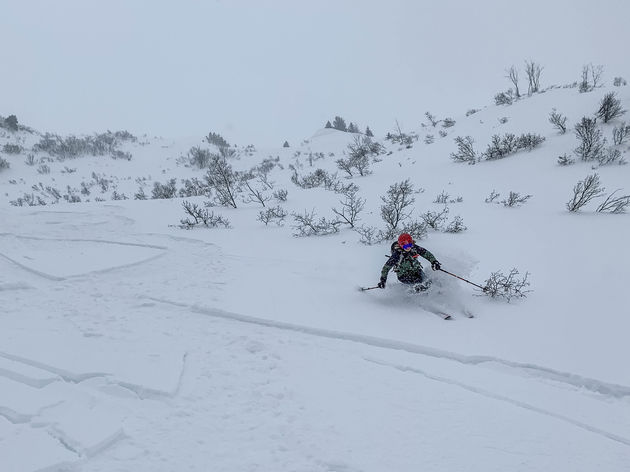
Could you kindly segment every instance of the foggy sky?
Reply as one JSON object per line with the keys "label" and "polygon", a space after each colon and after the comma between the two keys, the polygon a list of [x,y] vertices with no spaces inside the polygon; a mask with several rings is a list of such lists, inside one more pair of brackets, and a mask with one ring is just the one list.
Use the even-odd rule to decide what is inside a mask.
{"label": "foggy sky", "polygon": [[510,87],[505,70],[513,65],[520,69],[521,88],[526,90],[524,62],[531,59],[542,65],[541,86],[578,81],[583,64],[604,65],[604,82],[610,84],[616,75],[630,79],[630,29],[625,26],[630,15],[630,2],[615,0],[560,0],[516,2],[493,0],[407,0],[267,0],[194,1],[130,0],[0,0],[0,30],[4,39],[0,54],[0,115],[17,114],[20,123],[45,131],[80,134],[125,129],[135,134],[159,135],[174,138],[220,132],[230,143],[281,146],[285,139],[296,145],[338,114],[363,129],[368,124],[378,137],[394,129],[396,119],[405,128],[418,127],[427,110],[440,117],[462,115],[468,109],[492,105],[494,94]]}

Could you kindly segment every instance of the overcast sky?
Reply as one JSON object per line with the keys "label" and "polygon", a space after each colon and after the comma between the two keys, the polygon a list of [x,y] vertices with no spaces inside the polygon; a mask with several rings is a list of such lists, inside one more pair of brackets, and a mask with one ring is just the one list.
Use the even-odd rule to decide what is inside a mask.
{"label": "overcast sky", "polygon": [[417,127],[428,110],[440,117],[461,115],[468,109],[492,104],[494,94],[510,87],[504,71],[513,64],[521,70],[521,88],[526,88],[523,66],[530,59],[542,65],[541,86],[578,81],[583,64],[604,64],[604,81],[610,84],[616,75],[630,80],[630,27],[630,2],[623,0],[530,0],[518,3],[505,0],[212,0],[204,1],[182,0],[0,0],[0,29],[4,41],[0,53],[0,115],[16,114],[20,122],[42,131],[77,134],[126,129],[135,134],[161,135],[166,137],[205,136],[209,131],[220,132],[230,143],[265,145],[297,144],[337,115],[373,130],[379,137],[394,128],[396,118],[404,128]]}

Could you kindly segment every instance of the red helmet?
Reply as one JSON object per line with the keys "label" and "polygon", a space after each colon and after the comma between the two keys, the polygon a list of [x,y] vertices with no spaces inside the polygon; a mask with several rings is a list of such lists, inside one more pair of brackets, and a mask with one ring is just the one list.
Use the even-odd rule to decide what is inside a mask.
{"label": "red helmet", "polygon": [[402,247],[407,244],[413,244],[413,239],[411,235],[407,233],[402,233],[398,238],[398,243],[400,247]]}

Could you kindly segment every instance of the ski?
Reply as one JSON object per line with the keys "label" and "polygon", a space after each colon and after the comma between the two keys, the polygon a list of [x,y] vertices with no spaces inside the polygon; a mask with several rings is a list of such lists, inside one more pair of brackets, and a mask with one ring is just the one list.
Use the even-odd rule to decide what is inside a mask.
{"label": "ski", "polygon": [[452,320],[455,318],[451,315],[443,311],[435,311],[424,308],[422,308],[426,311],[430,313],[434,314],[438,316],[444,320]]}
{"label": "ski", "polygon": [[476,317],[475,316],[470,310],[464,308],[463,313],[466,317],[471,319]]}

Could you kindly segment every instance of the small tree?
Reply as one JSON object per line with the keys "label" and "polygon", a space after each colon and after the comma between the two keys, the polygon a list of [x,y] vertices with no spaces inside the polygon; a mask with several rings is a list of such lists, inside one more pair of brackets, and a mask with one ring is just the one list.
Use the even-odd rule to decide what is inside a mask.
{"label": "small tree", "polygon": [[518,99],[520,98],[519,85],[519,78],[518,71],[515,66],[512,66],[506,71],[508,75],[506,76],[510,81],[513,84],[515,92],[515,98]]}
{"label": "small tree", "polygon": [[18,131],[19,127],[18,122],[16,115],[9,115],[8,117],[4,119],[4,121],[5,127],[11,131]]}
{"label": "small tree", "polygon": [[536,93],[540,90],[540,76],[543,69],[540,65],[530,60],[525,62],[525,68],[528,79],[528,95]]}
{"label": "small tree", "polygon": [[332,123],[331,125],[330,121],[327,121],[325,125],[325,128],[328,129],[332,128]]}
{"label": "small tree", "polygon": [[205,183],[210,189],[215,191],[217,202],[222,205],[237,208],[236,198],[241,192],[241,179],[238,173],[232,169],[231,165],[226,160],[225,155],[214,154],[209,165],[209,169],[204,177]]}
{"label": "small tree", "polygon": [[340,131],[346,132],[348,131],[347,126],[345,120],[341,117],[336,115],[332,125],[333,128]]}
{"label": "small tree", "polygon": [[615,92],[611,92],[606,94],[600,103],[600,107],[596,113],[596,116],[602,119],[604,123],[607,123],[614,118],[622,115],[626,113],[626,110],[624,110],[620,101],[616,96]]}
{"label": "small tree", "polygon": [[601,187],[598,174],[596,173],[586,177],[583,181],[579,181],[573,188],[573,196],[570,201],[566,205],[568,210],[572,212],[576,212],[585,205],[595,198],[601,197],[605,190],[605,188]]}
{"label": "small tree", "polygon": [[340,217],[342,221],[348,224],[352,228],[354,228],[356,222],[359,221],[358,215],[363,209],[365,204],[365,200],[357,196],[357,189],[355,188],[345,194],[345,200],[340,202],[342,209],[337,211],[336,207],[332,209],[333,213]]}
{"label": "small tree", "polygon": [[365,135],[369,137],[373,137],[374,135],[370,128],[368,127],[370,126],[368,126],[365,131]]}
{"label": "small tree", "polygon": [[407,178],[406,180],[392,185],[389,188],[386,195],[381,197],[383,204],[381,207],[381,216],[386,224],[386,237],[390,238],[395,235],[401,222],[409,217],[412,211],[409,207],[416,201],[413,196],[414,190],[413,185]]}
{"label": "small tree", "polygon": [[288,141],[285,140],[284,144],[283,145],[284,148],[288,148],[290,147]]}

